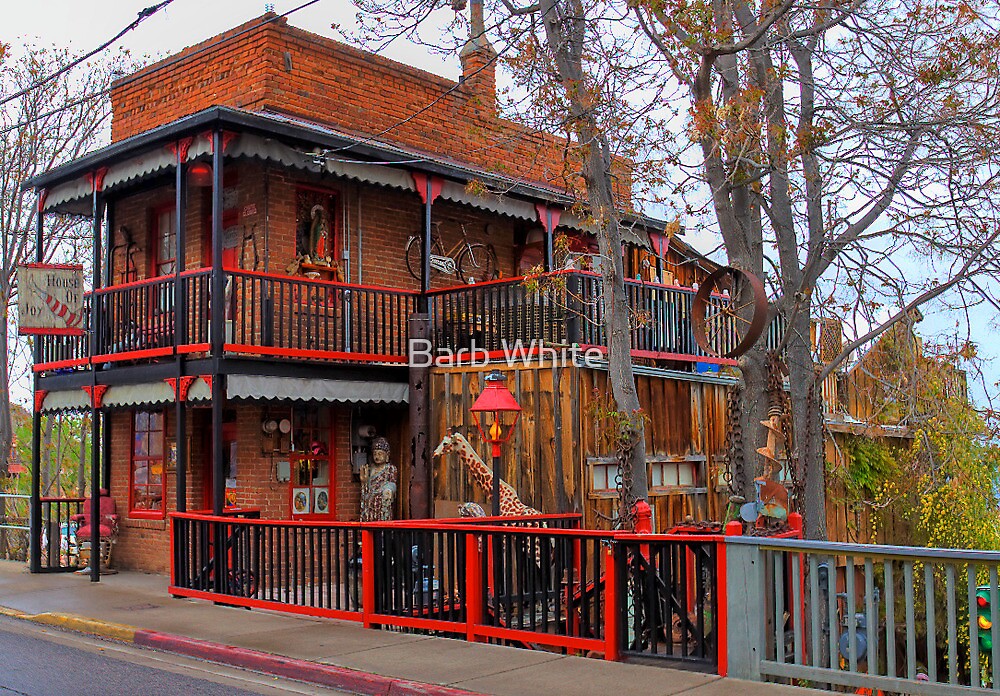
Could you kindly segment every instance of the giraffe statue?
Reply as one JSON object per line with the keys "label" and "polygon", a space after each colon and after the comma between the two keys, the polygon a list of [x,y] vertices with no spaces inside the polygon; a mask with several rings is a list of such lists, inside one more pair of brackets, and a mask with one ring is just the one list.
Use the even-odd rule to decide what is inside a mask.
{"label": "giraffe statue", "polygon": [[[474,483],[485,492],[488,502],[492,497],[493,474],[489,467],[485,464],[465,437],[457,432],[449,432],[435,450],[432,456],[436,457],[449,453],[456,453],[463,465],[467,468]],[[500,483],[500,516],[518,516],[541,515],[541,512],[524,504],[513,487],[501,478]]]}

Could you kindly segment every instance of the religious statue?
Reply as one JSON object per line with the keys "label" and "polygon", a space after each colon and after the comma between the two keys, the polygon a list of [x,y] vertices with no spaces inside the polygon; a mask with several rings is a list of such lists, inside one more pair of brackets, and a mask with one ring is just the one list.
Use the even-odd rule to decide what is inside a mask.
{"label": "religious statue", "polygon": [[311,258],[312,263],[319,265],[329,265],[327,258],[330,251],[329,244],[329,225],[326,212],[322,205],[314,205],[311,210],[311,219],[309,239],[309,248],[307,253]]}
{"label": "religious statue", "polygon": [[393,504],[397,489],[397,468],[390,463],[390,445],[385,437],[377,437],[372,444],[371,462],[366,466],[362,467],[361,508],[360,521],[365,522],[387,521],[392,519]]}

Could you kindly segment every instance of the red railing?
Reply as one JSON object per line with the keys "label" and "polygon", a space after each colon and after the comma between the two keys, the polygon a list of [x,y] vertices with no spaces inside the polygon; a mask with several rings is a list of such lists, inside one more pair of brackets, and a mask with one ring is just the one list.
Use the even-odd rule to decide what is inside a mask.
{"label": "red railing", "polygon": [[[607,659],[618,659],[624,652],[654,657],[673,656],[715,667],[725,628],[716,608],[724,600],[715,581],[720,572],[722,536],[659,535],[631,536],[578,528],[579,515],[551,515],[532,519],[424,520],[370,524],[235,519],[190,513],[171,514],[172,561],[170,594],[219,601],[234,605],[359,621],[365,625],[441,633],[474,641],[495,641],[522,647],[545,647],[566,652],[603,654]],[[671,644],[679,621],[681,635]]]}

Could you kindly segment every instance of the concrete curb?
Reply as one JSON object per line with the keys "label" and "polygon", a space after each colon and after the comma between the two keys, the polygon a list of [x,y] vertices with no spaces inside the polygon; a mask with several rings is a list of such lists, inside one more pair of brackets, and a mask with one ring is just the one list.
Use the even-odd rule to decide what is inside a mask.
{"label": "concrete curb", "polygon": [[68,614],[50,612],[31,614],[0,606],[0,615],[113,639],[159,650],[317,684],[368,696],[426,696],[432,694],[446,696],[476,696],[474,692],[439,685],[406,680],[276,655],[259,651],[211,642]]}
{"label": "concrete curb", "polygon": [[430,694],[439,694],[443,696],[473,696],[474,692],[433,684],[418,682],[372,674],[335,666],[279,656],[259,651],[151,631],[140,630],[135,633],[135,644],[249,669],[256,671],[323,685],[356,693],[374,696],[422,696]]}

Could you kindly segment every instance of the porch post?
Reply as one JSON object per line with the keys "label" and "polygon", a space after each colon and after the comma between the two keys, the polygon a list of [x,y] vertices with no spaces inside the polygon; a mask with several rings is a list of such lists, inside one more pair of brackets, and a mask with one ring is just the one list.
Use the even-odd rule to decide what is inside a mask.
{"label": "porch post", "polygon": [[[41,551],[40,547],[41,535],[40,469],[41,423],[41,404],[36,401],[32,417],[32,442],[31,485],[29,523],[29,570],[33,573],[41,573]],[[44,260],[44,193],[39,193],[36,217],[35,244],[36,246],[35,261],[41,264]],[[33,343],[33,365],[41,362],[41,343],[36,339]],[[33,371],[33,395],[39,390],[39,375]]]}
{"label": "porch post", "polygon": [[178,143],[175,173],[175,201],[176,241],[173,324],[176,358],[175,406],[176,478],[176,511],[186,512],[187,488],[186,404],[180,398],[180,378],[184,373],[184,357],[178,349],[187,343],[187,298],[183,280],[180,274],[186,267],[186,250],[185,225],[187,190],[185,173],[186,173],[183,148]]}
{"label": "porch post", "polygon": [[545,270],[550,271],[554,270],[553,220],[552,215],[552,210],[548,205],[545,208],[546,217],[545,224]]}
{"label": "porch post", "polygon": [[223,448],[222,429],[224,397],[222,381],[219,373],[223,351],[225,327],[225,280],[222,265],[223,248],[222,229],[223,146],[221,132],[217,127],[213,132],[212,235],[211,318],[212,387],[213,503],[213,514],[221,515],[224,507],[225,483],[223,465]]}
{"label": "porch post", "polygon": [[[91,501],[90,576],[91,582],[100,582],[100,520],[101,462],[100,458],[101,442],[100,412],[98,408],[98,398],[96,387],[97,365],[91,365]],[[99,176],[95,176],[93,182],[92,206],[93,242],[94,248],[92,276],[92,285],[94,292],[101,287],[102,233],[102,205]],[[98,349],[99,317],[97,295],[94,293],[90,315],[90,356],[97,355]]]}
{"label": "porch post", "polygon": [[418,312],[425,314],[428,310],[428,301],[427,294],[430,290],[431,278],[431,265],[432,233],[431,228],[432,224],[433,186],[432,176],[427,175],[424,179],[425,190],[422,194],[424,199],[425,208],[423,237],[422,242],[423,246],[421,280],[421,295],[418,302]]}
{"label": "porch post", "polygon": [[735,678],[757,681],[761,681],[760,666],[766,642],[764,617],[766,613],[764,558],[758,543],[738,537],[727,536],[724,541],[725,553],[725,597],[719,597],[720,602],[726,601],[726,652],[727,676]]}
{"label": "porch post", "polygon": [[[409,515],[411,519],[431,518],[430,484],[430,386],[428,382],[430,375],[430,367],[412,360],[409,369],[409,421],[412,459],[409,489]],[[431,333],[429,315],[425,313],[417,313],[409,316],[409,336],[411,341],[428,341]]]}

